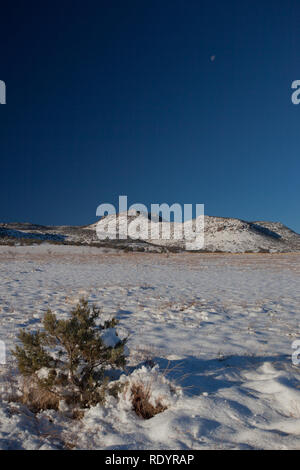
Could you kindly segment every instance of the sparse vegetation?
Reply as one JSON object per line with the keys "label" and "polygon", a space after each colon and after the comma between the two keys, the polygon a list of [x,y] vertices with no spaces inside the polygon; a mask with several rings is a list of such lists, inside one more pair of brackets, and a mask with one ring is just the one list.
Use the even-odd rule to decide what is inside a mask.
{"label": "sparse vegetation", "polygon": [[154,405],[151,402],[151,386],[149,385],[147,386],[141,383],[142,384],[134,384],[131,389],[131,393],[133,409],[138,416],[144,419],[149,419],[162,412],[168,408],[162,404],[161,400],[156,400]]}
{"label": "sparse vegetation", "polygon": [[[17,360],[19,372],[24,376],[23,402],[35,410],[51,408],[58,409],[61,402],[69,406],[89,407],[98,403],[104,403],[106,391],[109,381],[106,371],[111,368],[124,368],[125,364],[124,347],[126,340],[119,339],[115,331],[117,321],[113,319],[100,324],[100,310],[94,306],[90,308],[87,300],[81,299],[78,304],[70,313],[70,318],[66,320],[58,320],[51,310],[47,312],[43,321],[44,331],[31,332],[21,331],[19,336],[22,346],[17,346],[13,353]],[[103,338],[103,332],[109,330],[117,339],[113,346],[108,346]]]}

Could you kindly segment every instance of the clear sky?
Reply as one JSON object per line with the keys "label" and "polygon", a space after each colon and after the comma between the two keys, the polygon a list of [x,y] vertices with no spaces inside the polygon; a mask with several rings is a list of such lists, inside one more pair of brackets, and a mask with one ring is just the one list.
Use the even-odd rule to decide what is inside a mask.
{"label": "clear sky", "polygon": [[96,207],[103,202],[116,203],[119,195],[128,195],[129,203],[204,203],[206,214],[256,220],[280,221],[299,232],[300,107],[291,103],[291,82],[300,78],[300,0],[222,0],[218,1],[184,0],[102,0],[34,2],[22,1],[2,2],[0,25],[0,79],[7,83],[7,104],[0,107],[1,221],[28,221],[45,224],[86,224],[95,221]]}

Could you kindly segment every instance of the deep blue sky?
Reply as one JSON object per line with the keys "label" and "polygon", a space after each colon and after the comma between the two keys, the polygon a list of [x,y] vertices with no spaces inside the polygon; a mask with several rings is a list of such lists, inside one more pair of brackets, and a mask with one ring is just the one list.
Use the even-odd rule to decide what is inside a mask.
{"label": "deep blue sky", "polygon": [[299,202],[300,144],[300,107],[291,103],[291,82],[300,78],[300,0],[240,0],[236,1],[166,0],[49,1],[35,2],[22,0],[2,3],[0,25],[0,78],[7,84],[7,104],[0,106],[1,209],[0,221],[29,221],[45,224],[84,224],[94,222],[97,205],[103,202],[116,203],[119,194],[128,194],[129,203],[204,203],[206,214],[257,220],[281,221],[300,233]]}

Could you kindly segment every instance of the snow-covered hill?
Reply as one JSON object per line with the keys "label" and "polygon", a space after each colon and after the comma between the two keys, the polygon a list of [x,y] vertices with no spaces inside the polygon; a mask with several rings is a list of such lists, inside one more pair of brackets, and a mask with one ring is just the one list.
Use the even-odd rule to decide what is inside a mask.
{"label": "snow-covered hill", "polygon": [[210,217],[206,215],[205,220],[205,249],[208,251],[241,252],[259,252],[264,251],[275,252],[300,251],[300,235],[294,232],[280,223],[264,222],[249,222],[237,219],[231,218]]}
{"label": "snow-covered hill", "polygon": [[[186,242],[192,235],[196,225],[196,220],[193,220],[187,231],[182,230],[182,224],[173,222],[169,223],[161,220],[157,216],[145,213],[124,213],[117,215],[117,239],[108,239],[111,232],[113,216],[107,216],[102,219],[102,225],[100,233],[105,226],[105,231],[102,241],[98,237],[96,231],[98,222],[87,226],[47,226],[19,223],[0,224],[0,244],[9,244],[13,243],[26,244],[49,242],[59,244],[69,244],[90,245],[104,248],[134,251],[152,251],[159,252],[169,250],[181,251],[186,249]],[[204,216],[204,245],[200,247],[202,251],[211,252],[289,252],[300,251],[300,235],[280,223],[263,221],[248,222],[241,219]],[[156,230],[157,236],[154,237],[150,230],[150,219]],[[163,233],[171,233],[167,239],[162,236]],[[126,239],[127,227],[131,227],[129,235]],[[132,233],[133,226],[138,228],[138,232]],[[178,238],[177,233],[183,234]]]}
{"label": "snow-covered hill", "polygon": [[[227,218],[208,216],[204,216],[204,245],[201,250],[211,252],[281,252],[300,251],[300,235],[279,223],[265,222],[249,222],[233,218]],[[180,239],[176,238],[174,234],[180,232],[180,223],[171,223],[159,221],[148,214],[132,214],[120,213],[117,219],[117,231],[123,237],[131,223],[137,221],[140,226],[140,231],[135,235],[131,233],[131,237],[136,237],[142,240],[146,240],[152,244],[167,247],[185,249],[187,241],[195,230],[196,220],[194,220],[187,231],[181,230],[183,235]],[[109,228],[114,216],[108,216],[101,220],[104,228],[106,224],[107,233],[109,233]],[[155,238],[151,236],[150,219],[154,226],[157,225],[157,232],[159,236]],[[161,235],[169,230],[170,236],[167,240]],[[97,223],[87,227],[92,230],[97,230]]]}

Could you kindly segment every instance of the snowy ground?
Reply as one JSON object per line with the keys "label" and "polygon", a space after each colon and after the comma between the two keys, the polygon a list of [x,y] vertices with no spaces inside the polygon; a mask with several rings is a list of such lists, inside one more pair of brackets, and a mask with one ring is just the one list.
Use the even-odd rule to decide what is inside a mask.
{"label": "snowy ground", "polygon": [[142,420],[135,415],[126,396],[117,401],[111,397],[106,408],[96,407],[86,412],[82,420],[72,420],[54,411],[48,411],[35,415],[19,404],[6,402],[8,377],[15,366],[9,354],[7,366],[0,366],[2,393],[0,404],[0,449],[98,448],[115,449],[193,449],[218,448],[291,449],[300,448],[300,366],[293,365],[291,359],[293,341],[300,338],[300,254],[188,254],[103,253],[96,248],[41,245],[24,247],[0,247],[0,340],[5,341],[8,350],[14,346],[19,328],[38,328],[44,312],[49,308],[59,316],[65,316],[82,295],[102,308],[106,315],[115,315],[120,321],[120,330],[123,335],[129,335],[130,363],[141,377],[152,377],[154,391],[164,390],[165,383],[155,369],[145,372],[141,364],[149,357],[163,371],[167,370],[165,377],[178,385],[176,393],[165,397],[169,409],[149,420]]}

